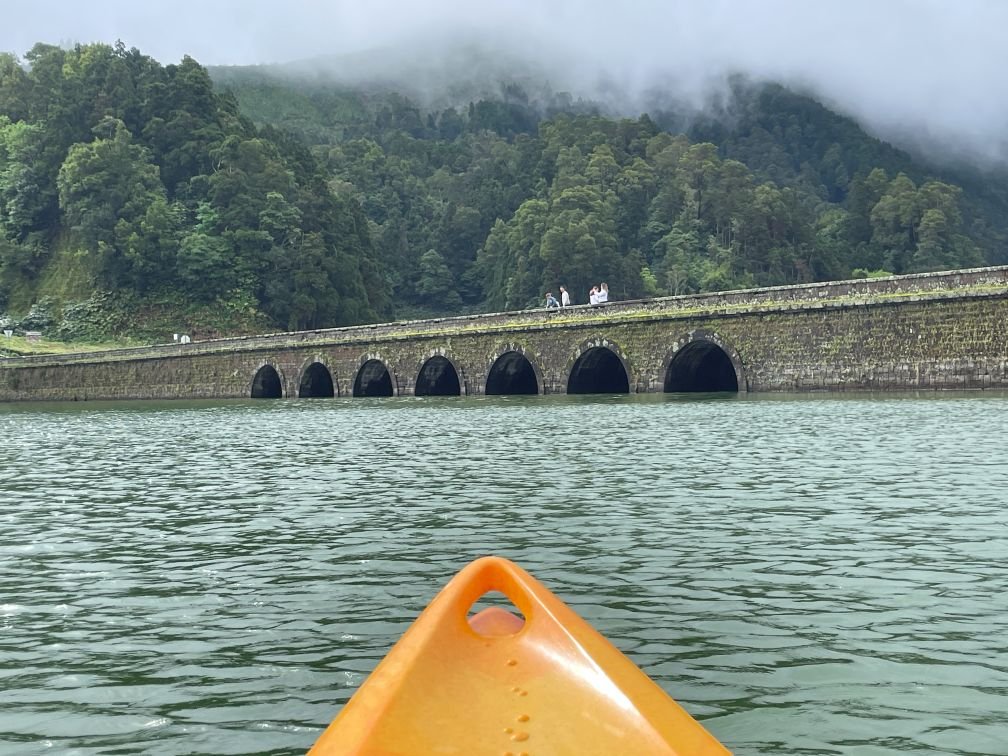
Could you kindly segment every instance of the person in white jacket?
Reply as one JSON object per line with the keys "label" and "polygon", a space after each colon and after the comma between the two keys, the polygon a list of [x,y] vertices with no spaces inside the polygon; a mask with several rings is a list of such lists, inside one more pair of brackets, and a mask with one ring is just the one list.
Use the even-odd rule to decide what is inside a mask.
{"label": "person in white jacket", "polygon": [[561,295],[561,306],[564,308],[571,306],[570,296],[568,292],[564,286],[560,286],[559,288]]}

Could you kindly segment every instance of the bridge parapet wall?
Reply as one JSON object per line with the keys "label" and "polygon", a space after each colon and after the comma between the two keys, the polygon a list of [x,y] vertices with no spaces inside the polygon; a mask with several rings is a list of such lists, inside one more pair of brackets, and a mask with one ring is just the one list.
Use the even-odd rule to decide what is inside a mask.
{"label": "bridge parapet wall", "polygon": [[764,312],[798,307],[815,308],[884,302],[891,299],[903,300],[994,295],[1008,290],[1008,266],[909,275],[874,279],[862,279],[613,302],[601,307],[582,305],[560,311],[539,309],[355,326],[339,328],[222,338],[184,344],[167,344],[94,352],[9,358],[0,364],[9,367],[28,364],[63,364],[101,360],[160,358],[222,352],[301,347],[314,344],[361,343],[505,329],[522,329],[628,316],[697,315],[708,313],[729,313]]}

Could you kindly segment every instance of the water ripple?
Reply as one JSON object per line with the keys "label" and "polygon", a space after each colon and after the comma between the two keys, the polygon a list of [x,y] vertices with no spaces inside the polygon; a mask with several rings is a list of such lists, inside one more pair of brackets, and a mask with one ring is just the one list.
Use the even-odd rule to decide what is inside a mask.
{"label": "water ripple", "polygon": [[651,397],[122,404],[0,406],[0,750],[15,753],[297,753],[307,747],[446,579],[472,558],[492,552],[515,559],[559,594],[739,754],[1007,754],[1008,700],[1008,449],[1000,442],[1008,397],[960,396],[691,398]]}

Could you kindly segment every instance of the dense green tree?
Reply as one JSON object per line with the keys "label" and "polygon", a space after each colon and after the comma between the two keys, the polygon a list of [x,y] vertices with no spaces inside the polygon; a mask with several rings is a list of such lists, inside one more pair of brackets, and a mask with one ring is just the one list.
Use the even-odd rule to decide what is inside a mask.
{"label": "dense green tree", "polygon": [[94,128],[98,137],[93,142],[74,144],[60,170],[58,179],[59,203],[67,225],[89,253],[97,256],[97,269],[107,285],[146,288],[147,283],[171,271],[175,231],[157,166],[152,163],[147,149],[133,143],[132,136],[120,119],[106,118]]}
{"label": "dense green tree", "polygon": [[215,210],[209,202],[202,202],[196,212],[197,224],[181,237],[177,253],[176,266],[176,275],[179,282],[190,295],[198,301],[212,301],[222,293],[235,289],[238,285],[234,267],[231,263],[231,249],[228,240],[218,234],[219,220]]}
{"label": "dense green tree", "polygon": [[461,304],[461,299],[458,293],[456,283],[442,255],[432,249],[426,252],[420,257],[419,266],[419,276],[416,287],[418,294],[423,298],[423,302],[436,308],[457,307]]}
{"label": "dense green tree", "polygon": [[0,111],[10,120],[16,122],[25,120],[28,116],[29,106],[30,82],[27,73],[16,57],[9,53],[0,53]]}
{"label": "dense green tree", "polygon": [[55,187],[47,185],[46,177],[40,173],[39,167],[45,133],[41,126],[22,121],[12,123],[4,116],[0,115],[0,231],[8,238],[22,242],[30,232],[43,229],[43,219],[55,196]]}

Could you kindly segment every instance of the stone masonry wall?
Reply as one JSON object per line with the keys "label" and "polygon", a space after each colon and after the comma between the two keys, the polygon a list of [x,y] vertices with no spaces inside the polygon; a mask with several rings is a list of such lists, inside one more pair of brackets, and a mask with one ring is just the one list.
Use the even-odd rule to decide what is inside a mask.
{"label": "stone masonry wall", "polygon": [[258,336],[75,355],[0,359],[0,401],[250,397],[254,374],[267,363],[281,375],[284,396],[297,396],[301,373],[315,361],[329,367],[339,396],[349,396],[359,367],[372,358],[388,366],[397,395],[411,395],[424,362],[436,354],[450,359],[459,374],[463,394],[482,394],[493,361],[508,351],[521,351],[534,366],[543,393],[563,393],[576,358],[591,346],[606,346],[616,353],[626,367],[632,392],[662,391],[667,367],[682,347],[694,340],[708,341],[722,348],[736,367],[740,389],[753,391],[882,390],[1008,387],[1008,267],[668,298],[548,311],[541,310]]}

